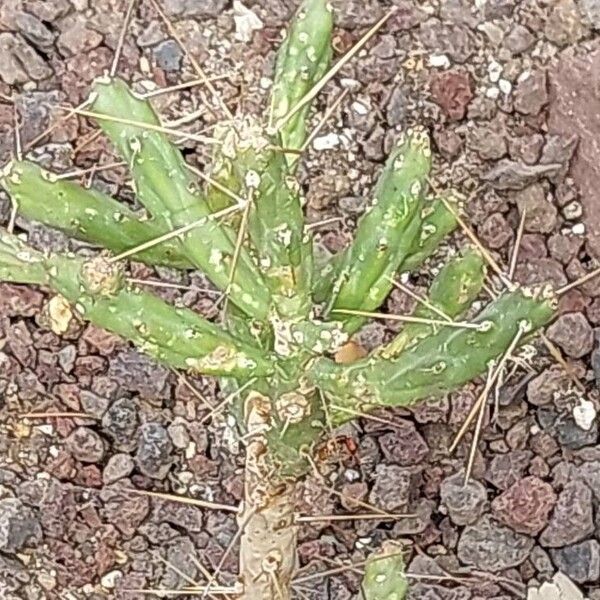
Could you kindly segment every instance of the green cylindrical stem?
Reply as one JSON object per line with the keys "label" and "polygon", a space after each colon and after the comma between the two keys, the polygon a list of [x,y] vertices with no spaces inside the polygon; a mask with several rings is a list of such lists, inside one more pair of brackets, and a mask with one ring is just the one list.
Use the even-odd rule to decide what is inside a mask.
{"label": "green cylindrical stem", "polygon": [[[413,271],[421,266],[427,258],[435,252],[442,240],[456,228],[457,224],[456,219],[441,199],[434,199],[424,204],[421,215],[422,221],[420,234],[414,240],[408,255],[401,268],[403,272]],[[450,193],[443,199],[456,206],[456,210],[458,210],[457,200],[454,194]]]}
{"label": "green cylindrical stem", "polygon": [[82,318],[130,340],[143,351],[169,366],[197,373],[248,378],[264,376],[272,372],[272,362],[257,348],[239,341],[191,310],[173,307],[159,298],[136,287],[125,284],[117,266],[102,257],[87,260],[75,257],[53,255],[46,257],[21,242],[13,235],[0,232],[0,279],[18,283],[33,283],[46,285],[67,299]]}
{"label": "green cylindrical stem", "polygon": [[[245,118],[231,126],[228,131],[220,133],[221,144],[217,161],[220,183],[227,181],[234,186],[234,191],[251,202],[247,220],[247,232],[256,258],[272,296],[271,308],[280,316],[293,318],[307,315],[310,309],[310,291],[312,275],[312,241],[304,229],[304,218],[300,197],[300,187],[289,171],[284,155],[260,125],[251,118]],[[223,205],[225,199],[218,195],[213,197],[218,206]]]}
{"label": "green cylindrical stem", "polygon": [[43,255],[29,247],[16,236],[0,230],[0,282],[7,282],[40,285],[45,285],[48,280],[48,275],[46,269]]}
{"label": "green cylindrical stem", "polygon": [[[87,189],[71,181],[59,178],[55,175],[28,161],[12,162],[3,173],[0,182],[16,202],[19,212],[26,217],[62,231],[75,238],[89,243],[99,245],[115,253],[120,253],[158,237],[167,231],[165,226],[138,216],[121,203],[103,193],[93,189]],[[150,264],[158,264],[181,268],[191,268],[190,262],[183,256],[180,243],[176,240],[168,240],[163,243],[134,255],[136,260]]]}
{"label": "green cylindrical stem", "polygon": [[[535,331],[549,322],[555,314],[553,302],[543,298],[539,289],[535,294],[530,291],[521,289],[506,293],[493,302],[472,322],[479,325],[480,329],[444,327],[436,334],[423,339],[413,348],[392,359],[370,358],[348,365],[338,365],[328,359],[317,359],[310,372],[312,381],[323,389],[335,402],[352,408],[387,405],[392,406],[408,405],[418,400],[448,392],[466,383],[482,373],[508,349],[522,327],[527,326],[530,331]],[[337,415],[342,420],[347,420],[347,415]]]}
{"label": "green cylindrical stem", "polygon": [[[463,256],[449,262],[434,279],[430,288],[427,304],[419,304],[414,313],[415,317],[431,319],[438,321],[444,316],[454,319],[465,312],[480,292],[484,283],[485,273],[485,264],[480,254],[474,251],[469,251]],[[392,341],[380,351],[381,356],[391,358],[412,347],[422,339],[439,331],[442,325],[417,323],[408,323]]]}
{"label": "green cylindrical stem", "polygon": [[401,545],[392,541],[385,541],[380,550],[369,557],[365,566],[365,570],[361,586],[361,596],[359,600],[404,600],[408,591],[408,585]]}
{"label": "green cylindrical stem", "polygon": [[[409,131],[388,160],[374,192],[374,198],[371,206],[359,221],[354,241],[344,256],[333,290],[334,296],[329,308],[334,309],[373,311],[382,304],[392,287],[390,279],[402,265],[420,231],[420,212],[431,161],[431,153],[428,136],[423,129]],[[360,317],[349,317],[338,314],[333,317],[342,320],[348,332],[354,332],[365,320]]]}
{"label": "green cylindrical stem", "polygon": [[304,230],[304,217],[300,199],[300,186],[288,171],[284,154],[272,149],[255,156],[255,160],[249,163],[248,173],[260,173],[260,181],[253,199],[249,215],[248,226],[249,234],[267,282],[274,298],[274,309],[284,318],[291,318],[308,315],[311,307],[311,286],[313,266],[312,259],[312,237]]}
{"label": "green cylindrical stem", "polygon": [[[275,126],[285,117],[325,74],[328,68],[332,55],[331,42],[333,19],[331,8],[326,0],[305,0],[300,6],[277,55],[271,103],[271,121]],[[285,148],[300,149],[306,140],[306,120],[312,104],[309,103],[292,115],[279,129],[280,142]],[[292,165],[297,162],[297,157],[288,155],[288,164]]]}
{"label": "green cylindrical stem", "polygon": [[[185,226],[209,216],[211,212],[181,154],[162,132],[148,130],[141,127],[99,118],[99,123],[130,166],[138,197],[158,223],[164,222],[169,230]],[[224,224],[217,223],[212,217],[181,236],[181,243],[188,258],[195,266],[202,269],[218,288],[228,290],[230,299],[248,315],[262,319],[266,318],[269,302],[269,295],[260,272],[244,247],[239,250],[234,267],[236,234]],[[159,125],[159,120],[148,102],[135,96],[123,82],[118,80],[96,82],[93,110],[104,115],[122,118],[125,114],[131,121]]]}
{"label": "green cylindrical stem", "polygon": [[[456,219],[446,207],[443,201],[439,199],[428,199],[424,201],[420,216],[422,221],[419,234],[415,238],[400,269],[403,273],[416,270],[423,264],[425,260],[433,254],[443,239],[457,227]],[[313,284],[313,298],[315,302],[320,303],[325,301],[331,296],[336,280],[344,263],[346,252],[342,252],[326,259],[321,259]],[[456,205],[456,199],[455,194],[451,193],[444,199]]]}

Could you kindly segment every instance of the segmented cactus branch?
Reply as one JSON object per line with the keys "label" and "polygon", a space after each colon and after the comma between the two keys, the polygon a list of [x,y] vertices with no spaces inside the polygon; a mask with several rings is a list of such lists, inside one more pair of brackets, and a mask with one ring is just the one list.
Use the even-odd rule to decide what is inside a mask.
{"label": "segmented cactus branch", "polygon": [[81,258],[58,255],[45,256],[29,247],[12,234],[0,231],[0,276],[2,280],[45,285],[63,296],[72,306],[78,316],[130,340],[146,353],[167,365],[194,373],[230,376],[248,378],[267,375],[273,371],[272,361],[258,349],[239,341],[189,309],[174,308],[157,297],[125,282],[119,265],[112,264],[101,256],[87,260]]}
{"label": "segmented cactus branch", "polygon": [[[428,136],[423,129],[410,130],[400,141],[388,160],[376,187],[371,205],[359,221],[353,242],[341,261],[338,277],[333,288],[333,296],[329,303],[329,309],[359,309],[371,312],[382,304],[392,287],[390,279],[402,265],[420,234],[423,197],[431,162],[431,153]],[[359,317],[344,317],[343,321],[347,332],[356,331],[365,320]]]}
{"label": "segmented cactus branch", "polygon": [[[164,222],[170,230],[208,216],[212,212],[178,149],[161,132],[144,129],[140,127],[101,119],[99,123],[128,163],[134,179],[136,195],[157,222]],[[186,255],[196,268],[201,268],[220,289],[229,291],[229,299],[248,315],[265,320],[269,305],[269,294],[261,273],[244,247],[240,254],[233,283],[229,286],[229,275],[235,251],[236,234],[225,225],[207,219],[205,224],[192,229],[180,240]],[[133,121],[158,125],[158,119],[148,101],[136,97],[121,80],[97,81],[95,88],[94,110],[105,115],[129,115]]]}
{"label": "segmented cactus branch", "polygon": [[[331,41],[333,25],[333,17],[331,7],[326,0],[305,0],[300,6],[277,55],[269,118],[270,124],[276,124],[287,115],[326,73],[332,56]],[[282,147],[301,150],[306,140],[306,122],[312,104],[307,103],[287,120],[279,129],[279,136]],[[291,166],[297,161],[297,157],[291,155],[286,158]]]}
{"label": "segmented cactus branch", "polygon": [[[428,199],[424,201],[421,213],[422,224],[420,233],[414,239],[406,257],[399,269],[402,273],[413,271],[421,267],[427,258],[434,254],[440,244],[457,226],[457,222],[453,214],[446,207],[445,203],[439,199]],[[317,267],[317,276],[314,280],[313,291],[313,298],[315,302],[320,303],[325,301],[331,296],[335,283],[341,276],[340,272],[348,250],[330,257],[322,256]],[[445,200],[451,205],[457,205],[458,200],[454,192],[449,192]]]}
{"label": "segmented cactus branch", "polygon": [[[420,304],[414,312],[414,316],[433,319],[439,318],[439,313],[432,309],[437,309],[444,315],[451,318],[456,318],[463,314],[471,305],[481,290],[484,282],[485,274],[485,264],[481,256],[476,252],[471,251],[445,265],[433,281],[429,290],[428,306]],[[381,355],[387,358],[391,358],[400,354],[404,349],[412,347],[422,339],[436,332],[440,326],[414,323],[406,325],[398,335],[386,346],[381,349]]]}
{"label": "segmented cactus branch", "polygon": [[[534,290],[520,289],[505,293],[486,307],[473,321],[481,326],[480,330],[445,328],[423,339],[417,344],[394,358],[386,359],[371,357],[350,365],[338,365],[326,358],[316,359],[310,373],[313,383],[321,388],[341,406],[360,407],[362,411],[377,406],[403,406],[456,389],[486,371],[490,363],[498,359],[510,345],[517,332],[522,328],[527,332],[532,332],[547,324],[555,316],[556,304],[554,296],[547,287]],[[348,420],[348,414],[338,414],[338,421]]]}
{"label": "segmented cactus branch", "polygon": [[[101,246],[116,254],[138,246],[165,233],[167,226],[137,215],[124,204],[97,190],[84,188],[76,183],[60,178],[30,161],[10,162],[0,177],[0,183],[15,200],[20,213],[28,218],[59,230],[77,239]],[[176,240],[169,240],[161,244],[136,254],[135,259],[149,264],[170,266],[178,268],[191,268],[191,264],[182,253],[181,244]]]}

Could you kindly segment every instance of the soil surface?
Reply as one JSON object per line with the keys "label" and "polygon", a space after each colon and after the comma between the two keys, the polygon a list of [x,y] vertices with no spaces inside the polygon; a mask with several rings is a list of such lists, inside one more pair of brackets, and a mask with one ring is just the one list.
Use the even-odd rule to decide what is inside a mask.
{"label": "soil surface", "polygon": [[[318,228],[321,244],[333,252],[346,245],[394,139],[411,124],[425,124],[434,139],[436,187],[458,189],[465,197],[465,217],[498,262],[509,265],[522,213],[525,228],[515,269],[516,282],[550,282],[558,288],[600,265],[600,4],[597,0],[480,0],[416,1],[336,0],[335,58],[341,56],[393,3],[400,10],[325,89],[315,111],[321,114],[347,88],[351,92],[318,136],[301,170],[310,221],[339,218]],[[221,397],[214,380],[190,379],[193,390],[175,374],[145,358],[116,337],[75,321],[60,337],[49,329],[42,311],[50,296],[43,290],[0,283],[0,599],[146,598],[134,588],[177,589],[215,569],[238,530],[233,515],[131,493],[132,487],[237,505],[242,491],[242,458],[231,422],[222,418],[200,425],[207,406]],[[468,485],[462,485],[473,434],[469,432],[453,454],[448,448],[482,388],[481,380],[442,399],[408,410],[386,411],[382,421],[363,420],[343,429],[339,455],[321,462],[304,487],[304,514],[365,511],[353,499],[390,511],[416,514],[396,521],[321,522],[302,527],[300,553],[303,575],[336,567],[341,560],[359,562],[388,538],[404,540],[411,573],[433,576],[413,580],[412,600],[469,600],[526,598],[528,588],[563,572],[579,585],[589,600],[600,600],[600,446],[596,414],[600,381],[600,277],[562,295],[559,317],[545,333],[568,363],[570,375],[537,336],[523,349],[486,415]],[[92,80],[110,68],[128,2],[120,0],[0,0],[0,165],[9,159],[14,147],[14,108],[19,118],[21,143],[28,157],[59,173],[117,160],[109,144],[84,117],[60,121],[62,105],[77,105],[87,97]],[[230,108],[257,113],[266,102],[274,54],[295,3],[282,0],[244,0],[254,17],[229,0],[162,0],[162,5],[193,56],[209,74],[230,76],[215,83]],[[192,66],[148,0],[138,0],[117,70],[141,92],[197,78]],[[184,130],[198,132],[215,122],[202,100],[206,92],[198,87],[156,97],[154,104],[166,122],[196,113]],[[360,571],[348,571],[299,583],[298,598],[345,600],[357,595]],[[90,251],[42,226],[18,219],[17,226],[38,249]],[[188,286],[207,287],[203,276],[131,264],[132,275]],[[132,202],[132,192],[122,168],[84,176],[92,185]],[[446,257],[464,247],[468,238],[458,232],[410,283],[421,293]],[[159,288],[160,296],[207,313],[215,297],[192,289]],[[357,338],[369,349],[392,335],[392,327],[373,322]],[[28,419],[20,415],[32,411],[76,411],[87,417]],[[203,167],[210,150],[184,140],[188,161]],[[396,312],[412,309],[411,299],[395,290],[385,309]],[[224,560],[222,583],[235,581],[236,550]],[[0,220],[7,224],[10,204],[0,195]],[[37,139],[53,123],[52,134]]]}

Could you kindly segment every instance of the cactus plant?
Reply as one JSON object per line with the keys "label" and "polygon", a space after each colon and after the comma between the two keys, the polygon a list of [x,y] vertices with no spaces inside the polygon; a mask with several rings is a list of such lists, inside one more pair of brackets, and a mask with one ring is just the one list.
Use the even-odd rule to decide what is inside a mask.
{"label": "cactus plant", "polygon": [[[239,392],[233,410],[246,443],[246,482],[238,520],[242,528],[239,577],[244,600],[289,599],[296,565],[295,487],[310,467],[310,454],[331,426],[349,420],[352,412],[407,405],[451,390],[482,374],[510,348],[514,340],[543,326],[554,317],[554,299],[547,289],[513,289],[502,294],[467,324],[455,321],[469,311],[483,284],[484,262],[476,251],[467,251],[443,268],[432,283],[429,299],[390,343],[355,363],[338,365],[332,357],[385,301],[396,274],[418,268],[457,223],[443,201],[426,197],[432,154],[425,128],[408,129],[399,139],[384,168],[350,247],[317,269],[312,237],[303,220],[301,189],[295,177],[299,150],[305,142],[310,103],[302,101],[325,73],[331,56],[332,13],[325,0],[304,0],[277,57],[271,105],[263,122],[243,115],[218,129],[210,174],[199,181],[165,131],[151,105],[116,77],[97,80],[91,98],[92,112],[129,167],[136,196],[146,212],[141,215],[99,191],[85,189],[25,161],[14,161],[2,171],[0,181],[23,215],[105,249],[92,258],[69,254],[43,254],[28,246],[22,235],[0,231],[0,280],[42,286],[65,298],[79,317],[118,334],[166,365],[192,373],[217,376]],[[174,307],[127,281],[124,255],[149,264],[201,270],[228,299],[223,327],[190,310]],[[406,584],[399,571],[389,579],[387,573],[402,568],[394,554],[368,563],[364,598],[402,598]]]}

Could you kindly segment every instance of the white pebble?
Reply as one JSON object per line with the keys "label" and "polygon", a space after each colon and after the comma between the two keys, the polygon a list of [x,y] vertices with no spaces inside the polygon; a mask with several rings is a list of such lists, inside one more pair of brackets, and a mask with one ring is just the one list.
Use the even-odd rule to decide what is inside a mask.
{"label": "white pebble", "polygon": [[119,570],[114,570],[107,573],[102,577],[100,582],[102,586],[107,589],[114,589],[119,581],[122,577],[122,572]]}
{"label": "white pebble", "polygon": [[512,83],[509,81],[505,79],[500,79],[498,82],[498,86],[500,90],[504,95],[508,95],[511,93],[512,89]]}
{"label": "white pebble", "polygon": [[451,64],[449,59],[447,55],[443,54],[434,54],[429,57],[429,65],[433,67],[448,68]]}
{"label": "white pebble", "polygon": [[574,235],[581,235],[585,234],[585,225],[582,223],[578,223],[573,226],[571,230]]}
{"label": "white pebble", "polygon": [[500,90],[496,87],[491,87],[487,89],[486,88],[485,96],[491,99],[497,99],[499,96]]}
{"label": "white pebble", "polygon": [[259,30],[263,28],[263,22],[254,12],[246,7],[238,0],[234,0],[233,5],[235,28],[234,38],[243,42],[250,42],[254,31]]}
{"label": "white pebble", "polygon": [[360,102],[356,101],[354,102],[353,102],[351,106],[353,111],[357,114],[363,116],[369,113],[369,108]]}
{"label": "white pebble", "polygon": [[313,147],[318,151],[326,150],[336,148],[340,143],[340,138],[338,134],[334,133],[331,133],[326,135],[315,138],[313,142]]}
{"label": "white pebble", "polygon": [[495,83],[499,81],[501,75],[503,70],[503,66],[493,59],[488,65],[488,76],[491,82]]}
{"label": "white pebble", "polygon": [[589,431],[592,427],[597,415],[596,409],[591,401],[581,398],[578,405],[573,410],[573,416],[576,423],[582,430]]}

